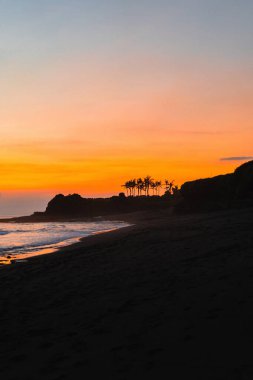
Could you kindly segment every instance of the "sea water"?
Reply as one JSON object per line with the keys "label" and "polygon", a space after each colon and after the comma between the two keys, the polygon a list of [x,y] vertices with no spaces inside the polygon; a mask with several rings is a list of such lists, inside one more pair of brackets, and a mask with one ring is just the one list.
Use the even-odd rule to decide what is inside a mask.
{"label": "sea water", "polygon": [[118,221],[98,221],[94,222],[69,222],[63,223],[61,222],[38,223],[0,223],[0,261],[9,258],[24,258],[54,251],[59,247],[71,244],[78,241],[81,238],[91,235],[116,229],[124,227],[128,225],[127,223]]}

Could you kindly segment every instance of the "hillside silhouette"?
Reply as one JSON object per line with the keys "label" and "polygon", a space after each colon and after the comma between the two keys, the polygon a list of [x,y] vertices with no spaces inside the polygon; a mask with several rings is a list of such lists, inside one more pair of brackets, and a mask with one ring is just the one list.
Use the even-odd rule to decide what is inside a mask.
{"label": "hillside silhouette", "polygon": [[253,161],[250,161],[238,167],[234,172],[229,174],[216,176],[211,178],[201,179],[184,183],[179,192],[173,195],[168,193],[163,196],[130,196],[126,197],[124,193],[120,193],[120,195],[109,198],[83,198],[77,194],[65,196],[61,194],[57,195],[49,202],[45,212],[46,216],[89,216],[89,217],[131,212],[146,210],[154,210],[162,208],[171,207],[174,203],[175,197],[179,206],[186,205],[193,208],[203,207],[210,208],[226,208],[235,205],[243,205],[242,201],[249,202],[253,199]]}
{"label": "hillside silhouette", "polygon": [[243,206],[248,204],[252,204],[253,198],[253,161],[246,162],[240,166],[232,173],[216,176],[211,178],[201,179],[184,183],[180,190],[181,195],[183,200],[180,207],[185,206],[193,209],[204,208],[208,209],[212,208],[216,209],[220,208],[222,209],[235,206]]}
{"label": "hillside silhouette", "polygon": [[115,196],[108,198],[84,198],[77,194],[74,194],[65,196],[61,194],[56,195],[48,204],[45,213],[48,217],[68,217],[66,216],[75,217],[92,217],[109,215],[147,210],[155,210],[161,208],[169,207],[170,203],[166,197],[153,196],[149,197],[142,196],[136,197],[131,196],[127,197],[122,192],[119,196]]}
{"label": "hillside silhouette", "polygon": [[61,194],[56,195],[48,204],[45,212],[36,212],[30,216],[15,218],[13,220],[22,222],[25,221],[40,221],[60,219],[101,217],[112,215],[123,214],[141,211],[151,211],[162,210],[172,208],[177,212],[191,212],[221,210],[237,207],[245,207],[253,205],[253,161],[250,161],[238,167],[233,173],[202,179],[186,182],[182,185],[180,190],[176,185],[173,189],[171,181],[171,190],[166,190],[164,195],[145,195],[135,196],[131,195],[127,196],[123,193],[109,198],[84,198],[77,194],[72,194],[65,196]]}

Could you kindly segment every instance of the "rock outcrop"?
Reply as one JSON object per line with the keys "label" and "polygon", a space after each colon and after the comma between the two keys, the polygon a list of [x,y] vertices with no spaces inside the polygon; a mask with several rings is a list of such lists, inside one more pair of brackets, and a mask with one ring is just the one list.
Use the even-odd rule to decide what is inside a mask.
{"label": "rock outcrop", "polygon": [[60,217],[64,218],[71,217],[92,217],[109,215],[139,211],[156,209],[169,207],[170,203],[166,197],[150,196],[152,197],[126,197],[122,194],[108,198],[84,198],[77,194],[67,195],[58,194],[49,203],[43,216],[50,217]]}
{"label": "rock outcrop", "polygon": [[231,174],[216,176],[212,178],[201,179],[184,183],[181,188],[181,194],[186,201],[191,201],[195,203],[216,203],[227,205],[234,201],[253,199],[253,161],[249,161],[239,167]]}

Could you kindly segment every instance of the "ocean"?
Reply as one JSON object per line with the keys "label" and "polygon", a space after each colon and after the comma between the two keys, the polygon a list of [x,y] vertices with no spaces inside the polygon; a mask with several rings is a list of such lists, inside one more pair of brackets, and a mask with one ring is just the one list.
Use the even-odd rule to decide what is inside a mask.
{"label": "ocean", "polygon": [[124,227],[128,225],[127,223],[118,221],[98,221],[96,222],[68,222],[64,223],[60,222],[38,223],[0,223],[0,261],[4,261],[7,259],[25,259],[33,256],[52,252],[56,250],[57,248],[71,244],[78,241],[81,238],[91,235],[107,231]]}

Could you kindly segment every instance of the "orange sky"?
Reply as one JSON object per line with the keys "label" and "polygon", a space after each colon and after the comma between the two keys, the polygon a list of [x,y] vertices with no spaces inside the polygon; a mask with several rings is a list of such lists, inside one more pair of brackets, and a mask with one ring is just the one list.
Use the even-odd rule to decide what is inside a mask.
{"label": "orange sky", "polygon": [[[108,45],[101,34],[101,46],[90,49],[84,27],[82,41],[73,53],[71,42],[59,53],[56,48],[66,41],[64,27],[58,31],[58,40],[53,42],[42,33],[39,41],[39,28],[33,23],[27,31],[23,53],[22,44],[14,49],[16,60],[9,54],[3,64],[0,100],[1,107],[0,118],[1,137],[0,144],[0,191],[13,193],[22,191],[69,192],[78,192],[85,195],[111,194],[121,192],[121,184],[130,178],[151,175],[159,179],[170,178],[180,184],[187,180],[229,172],[242,163],[238,161],[220,161],[222,157],[252,156],[253,126],[253,82],[251,58],[236,59],[232,55],[241,43],[229,52],[224,39],[223,44],[224,54],[217,40],[209,42],[209,53],[197,49],[193,34],[188,37],[184,30],[181,37],[173,33],[159,45],[158,33],[164,32],[167,22],[159,28],[157,19],[157,30],[152,30],[152,36],[157,36],[157,41],[148,40],[140,26],[147,28],[146,24],[138,24],[134,37],[125,29],[124,40],[118,40],[116,48],[113,34],[108,36]],[[207,27],[205,39],[198,41],[203,50],[210,36]],[[120,26],[113,23],[111,32],[119,31]],[[195,31],[193,22],[191,32],[199,36],[200,29]],[[70,26],[74,35],[77,31],[73,22]],[[134,42],[138,36],[143,44]],[[33,31],[36,37],[32,41],[32,34],[27,35]],[[98,43],[94,36],[93,45]],[[159,51],[155,51],[155,47],[159,46]]]}
{"label": "orange sky", "polygon": [[[1,125],[5,125],[2,134],[0,157],[1,161],[1,190],[49,190],[70,192],[75,191],[89,194],[119,192],[121,183],[131,177],[136,177],[148,174],[160,178],[174,178],[179,185],[186,180],[223,173],[234,169],[238,162],[221,162],[220,157],[250,155],[253,137],[252,122],[252,87],[248,85],[246,75],[239,70],[235,72],[216,74],[206,66],[200,76],[193,72],[174,71],[170,81],[169,75],[166,76],[167,84],[161,79],[147,89],[148,72],[143,74],[141,85],[130,86],[125,75],[122,79],[119,73],[107,73],[107,77],[94,75],[89,87],[81,66],[78,70],[67,66],[72,73],[71,92],[63,93],[63,89],[70,87],[69,78],[64,78],[68,68],[64,66],[58,76],[53,73],[53,90],[43,87],[43,78],[27,85],[25,93],[22,85],[14,84],[7,97],[3,101],[7,104],[1,116]],[[207,74],[210,80],[204,79]]]}

